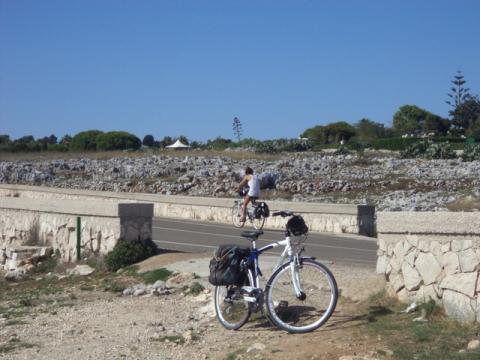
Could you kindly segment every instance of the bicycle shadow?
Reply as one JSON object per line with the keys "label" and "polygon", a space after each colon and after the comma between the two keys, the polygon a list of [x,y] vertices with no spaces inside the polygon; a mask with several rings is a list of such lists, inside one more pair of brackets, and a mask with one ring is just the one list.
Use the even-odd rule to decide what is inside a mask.
{"label": "bicycle shadow", "polygon": [[[378,318],[393,313],[393,311],[384,306],[370,306],[364,313],[356,314],[342,309],[336,310],[325,324],[316,331],[334,331],[338,330],[358,327],[369,323],[377,321]],[[275,326],[268,318],[266,315],[259,314],[255,314],[244,330],[266,331],[277,330],[282,331]]]}

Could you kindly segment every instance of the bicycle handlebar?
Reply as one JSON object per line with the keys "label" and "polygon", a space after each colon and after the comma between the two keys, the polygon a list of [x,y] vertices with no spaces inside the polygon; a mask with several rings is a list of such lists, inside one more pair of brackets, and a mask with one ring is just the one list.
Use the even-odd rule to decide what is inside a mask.
{"label": "bicycle handlebar", "polygon": [[287,217],[292,216],[295,214],[290,210],[284,210],[280,211],[272,212],[271,216],[276,216]]}

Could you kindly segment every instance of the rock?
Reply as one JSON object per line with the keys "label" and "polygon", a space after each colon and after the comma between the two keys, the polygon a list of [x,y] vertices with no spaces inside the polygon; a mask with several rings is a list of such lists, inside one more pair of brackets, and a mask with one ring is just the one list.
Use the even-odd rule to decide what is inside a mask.
{"label": "rock", "polygon": [[122,295],[125,296],[130,296],[134,294],[134,289],[132,288],[127,288],[123,290]]}
{"label": "rock", "polygon": [[404,278],[405,284],[405,288],[410,291],[417,290],[419,287],[422,281],[422,279],[415,268],[414,268],[407,263],[406,262],[402,264],[402,273]]}
{"label": "rock", "polygon": [[469,341],[468,346],[467,344],[467,349],[470,350],[475,350],[480,348],[480,340],[476,339]]}
{"label": "rock", "polygon": [[459,252],[458,255],[460,266],[462,272],[470,272],[475,270],[479,267],[480,263],[480,262],[475,252],[472,248]]}
{"label": "rock", "polygon": [[87,276],[93,273],[96,270],[91,267],[87,265],[77,265],[76,267],[72,269],[68,269],[67,272],[68,275]]}
{"label": "rock", "polygon": [[260,351],[265,350],[266,347],[265,344],[261,343],[255,343],[253,344],[247,348],[246,353],[249,353],[253,351]]}
{"label": "rock", "polygon": [[445,290],[442,298],[446,314],[451,317],[461,322],[474,322],[476,318],[476,313],[472,304],[473,300],[472,300],[467,296],[457,292],[449,290]]}
{"label": "rock", "polygon": [[26,275],[23,269],[19,268],[20,269],[11,270],[6,272],[5,276],[5,280],[15,282],[25,279]]}
{"label": "rock", "polygon": [[456,273],[460,272],[460,265],[457,253],[452,252],[448,252],[444,254],[443,259],[443,264],[444,270],[447,275],[452,275]]}
{"label": "rock", "polygon": [[157,280],[154,284],[151,285],[151,288],[157,290],[162,290],[166,289],[166,282],[161,280]]}
{"label": "rock", "polygon": [[477,279],[477,275],[476,271],[471,273],[460,273],[451,275],[447,275],[440,283],[440,288],[444,289],[453,290],[460,293],[468,296],[472,298],[475,296],[475,292]]}
{"label": "rock", "polygon": [[429,253],[423,253],[421,252],[418,256],[415,262],[415,267],[418,271],[425,285],[429,285],[435,282],[437,278],[441,273],[442,269],[438,262],[433,254]]}

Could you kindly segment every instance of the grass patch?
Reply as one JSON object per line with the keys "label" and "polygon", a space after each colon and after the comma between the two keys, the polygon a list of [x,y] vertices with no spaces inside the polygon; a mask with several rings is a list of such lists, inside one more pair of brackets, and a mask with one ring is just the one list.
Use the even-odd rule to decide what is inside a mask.
{"label": "grass patch", "polygon": [[[418,311],[408,314],[400,313],[406,306],[389,297],[383,292],[372,297],[363,305],[366,306],[364,317],[366,321],[366,328],[373,336],[381,336],[383,340],[392,351],[395,359],[407,360],[416,359],[420,360],[435,359],[480,359],[480,350],[462,352],[458,352],[466,348],[469,341],[476,338],[480,330],[480,325],[463,325],[447,318],[433,300],[420,305]],[[429,320],[426,322],[414,322],[413,319],[419,317],[421,313]]]}
{"label": "grass patch", "polygon": [[28,324],[28,323],[22,320],[16,319],[10,319],[12,320],[8,320],[5,324],[5,326],[6,326],[23,325]]}
{"label": "grass patch", "polygon": [[35,345],[30,343],[22,342],[18,339],[16,338],[11,338],[7,343],[1,344],[0,345],[0,354],[5,354],[24,348],[31,348],[37,346]]}
{"label": "grass patch", "polygon": [[245,351],[245,349],[239,349],[228,353],[226,357],[226,360],[235,360],[239,358],[242,358],[242,355]]}
{"label": "grass patch", "polygon": [[195,282],[190,285],[191,286],[184,286],[182,290],[186,293],[184,294],[196,296],[200,294],[205,288],[203,285],[198,282]]}
{"label": "grass patch", "polygon": [[173,335],[169,336],[164,336],[159,338],[158,341],[163,342],[169,342],[179,344],[181,345],[185,343],[185,339],[183,336],[177,335]]}
{"label": "grass patch", "polygon": [[164,268],[160,268],[152,271],[150,271],[140,274],[141,278],[145,281],[146,284],[152,284],[156,282],[158,280],[165,281],[174,273]]}

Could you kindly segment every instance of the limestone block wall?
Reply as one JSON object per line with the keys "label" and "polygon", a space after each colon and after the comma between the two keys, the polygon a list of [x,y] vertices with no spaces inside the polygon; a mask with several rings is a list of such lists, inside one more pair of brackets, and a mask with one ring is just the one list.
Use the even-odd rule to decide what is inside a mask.
{"label": "limestone block wall", "polygon": [[[0,197],[10,197],[34,199],[75,199],[84,201],[109,203],[114,204],[120,202],[148,202],[154,204],[154,217],[166,217],[192,219],[225,223],[231,224],[231,209],[234,203],[234,199],[179,196],[171,196],[154,194],[132,193],[121,193],[67,189],[16,185],[0,184]],[[365,206],[361,205],[305,203],[280,201],[267,201],[271,211],[288,209],[302,214],[309,226],[311,231],[322,232],[345,233],[359,234],[369,236],[375,236],[375,210],[373,206]],[[265,224],[265,228],[284,228],[286,220],[270,217]]]}
{"label": "limestone block wall", "polygon": [[431,299],[444,307],[447,315],[464,322],[480,322],[480,213],[448,212],[378,212],[377,216],[378,248],[377,272],[386,275],[388,291],[404,302],[416,301],[425,302]]}
{"label": "limestone block wall", "polygon": [[[73,201],[69,200],[6,198],[0,198],[0,249],[13,248],[19,246],[29,245],[48,246],[60,252],[61,259],[66,262],[75,261],[77,256],[77,231],[80,231],[81,256],[104,255],[111,251],[120,238],[131,241],[143,241],[152,237],[152,224],[153,206],[149,204],[100,204],[96,206],[92,203],[78,200]],[[77,217],[80,217],[80,229],[77,229]]]}

